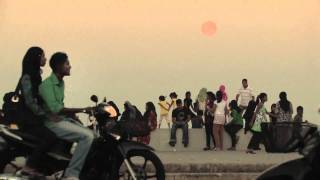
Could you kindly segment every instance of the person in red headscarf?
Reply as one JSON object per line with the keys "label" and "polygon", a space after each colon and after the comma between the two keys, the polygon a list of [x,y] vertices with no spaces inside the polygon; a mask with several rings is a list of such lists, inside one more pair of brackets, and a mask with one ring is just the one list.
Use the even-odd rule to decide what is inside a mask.
{"label": "person in red headscarf", "polygon": [[228,100],[228,95],[227,97],[226,89],[225,85],[221,85],[219,88],[219,91],[221,91],[223,95],[223,100],[226,101]]}

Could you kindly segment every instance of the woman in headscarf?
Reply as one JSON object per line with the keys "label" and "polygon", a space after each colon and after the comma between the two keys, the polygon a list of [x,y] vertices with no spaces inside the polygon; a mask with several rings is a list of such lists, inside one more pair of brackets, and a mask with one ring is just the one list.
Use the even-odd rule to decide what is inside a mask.
{"label": "woman in headscarf", "polygon": [[205,88],[201,88],[203,89],[200,89],[196,102],[194,108],[196,112],[200,111],[200,110],[204,112],[205,112],[206,106],[207,93],[207,89]]}
{"label": "woman in headscarf", "polygon": [[223,99],[225,101],[229,100],[228,99],[227,92],[226,94],[226,89],[225,85],[221,85],[219,88],[219,91],[221,91],[223,96],[222,100]]}
{"label": "woman in headscarf", "polygon": [[137,114],[135,106],[132,105],[129,101],[125,101],[124,106],[124,111],[121,117],[120,121],[130,120],[132,119],[136,119],[137,115]]}

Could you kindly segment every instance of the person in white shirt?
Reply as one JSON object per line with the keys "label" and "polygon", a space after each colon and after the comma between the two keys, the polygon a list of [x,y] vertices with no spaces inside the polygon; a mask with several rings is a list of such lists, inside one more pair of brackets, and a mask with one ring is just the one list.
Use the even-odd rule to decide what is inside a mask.
{"label": "person in white shirt", "polygon": [[236,96],[236,101],[239,102],[239,97],[240,99],[239,107],[241,108],[242,112],[246,109],[249,103],[249,101],[254,100],[255,98],[253,94],[253,90],[248,86],[248,81],[247,79],[243,79],[242,82],[242,86],[238,91],[237,95]]}

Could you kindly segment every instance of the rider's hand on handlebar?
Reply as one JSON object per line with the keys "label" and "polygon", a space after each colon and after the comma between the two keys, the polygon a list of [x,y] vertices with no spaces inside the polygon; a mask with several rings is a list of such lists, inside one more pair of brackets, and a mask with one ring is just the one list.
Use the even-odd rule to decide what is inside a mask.
{"label": "rider's hand on handlebar", "polygon": [[83,109],[85,110],[82,112],[89,114],[90,114],[94,111],[95,107],[88,107]]}

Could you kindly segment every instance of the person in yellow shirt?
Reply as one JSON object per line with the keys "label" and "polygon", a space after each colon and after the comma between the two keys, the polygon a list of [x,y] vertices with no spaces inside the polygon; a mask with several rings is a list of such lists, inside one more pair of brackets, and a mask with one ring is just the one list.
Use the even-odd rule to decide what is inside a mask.
{"label": "person in yellow shirt", "polygon": [[165,96],[160,96],[159,98],[159,102],[158,104],[160,108],[160,115],[159,124],[158,128],[160,128],[163,120],[167,120],[166,121],[168,125],[168,128],[170,128],[169,112],[171,105],[172,104],[169,104],[166,100]]}

